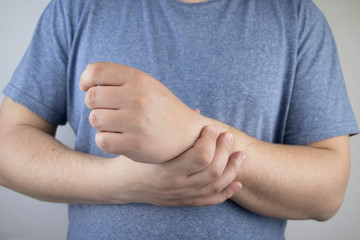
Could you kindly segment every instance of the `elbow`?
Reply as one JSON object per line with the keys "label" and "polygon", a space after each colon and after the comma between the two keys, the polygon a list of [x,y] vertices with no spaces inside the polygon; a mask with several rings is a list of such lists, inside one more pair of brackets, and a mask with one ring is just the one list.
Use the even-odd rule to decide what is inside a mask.
{"label": "elbow", "polygon": [[3,170],[3,157],[1,153],[3,153],[4,152],[2,148],[1,150],[1,146],[3,146],[3,142],[2,141],[3,137],[2,135],[4,134],[0,134],[0,186],[4,186],[4,181],[3,172],[2,168]]}
{"label": "elbow", "polygon": [[327,221],[334,217],[341,207],[344,201],[348,180],[349,175],[347,170],[343,172],[340,172],[339,177],[334,177],[330,179],[334,180],[330,182],[327,182],[331,184],[322,185],[322,191],[317,191],[317,197],[314,198],[314,201],[310,210],[310,219],[312,219],[321,222]]}
{"label": "elbow", "polygon": [[349,176],[345,174],[344,174],[342,178],[337,180],[339,180],[337,186],[333,184],[329,186],[329,190],[320,195],[321,197],[317,198],[317,201],[314,207],[312,212],[311,219],[322,222],[327,221],[334,217],[339,210],[342,205],[344,201],[348,178],[344,176]]}
{"label": "elbow", "polygon": [[312,190],[310,208],[310,219],[323,222],[331,219],[339,210],[343,203],[348,182],[350,176],[351,160],[349,136],[346,135],[332,138],[312,144],[311,146],[322,151],[324,159],[324,164],[316,172],[316,176],[312,179],[316,179],[320,181],[313,181],[314,184]]}
{"label": "elbow", "polygon": [[336,214],[340,208],[343,202],[344,197],[339,197],[339,198],[328,201],[318,208],[318,211],[313,212],[311,219],[321,222],[324,222],[329,220],[336,215]]}
{"label": "elbow", "polygon": [[339,171],[339,177],[333,177],[333,182],[327,186],[328,191],[323,192],[323,195],[318,199],[317,206],[318,211],[313,217],[314,220],[322,222],[327,221],[334,217],[341,207],[344,201],[346,191],[349,177],[350,169],[349,164],[343,171]]}

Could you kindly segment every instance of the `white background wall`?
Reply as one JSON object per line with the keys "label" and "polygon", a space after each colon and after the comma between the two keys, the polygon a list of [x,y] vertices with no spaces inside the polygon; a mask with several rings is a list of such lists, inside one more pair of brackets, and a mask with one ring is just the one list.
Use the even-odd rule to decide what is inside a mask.
{"label": "white background wall", "polygon": [[[67,205],[41,202],[27,197],[4,188],[0,187],[0,240],[49,240],[66,239],[67,219]],[[360,123],[360,26],[360,0],[313,0],[325,14],[333,30],[337,43],[350,98],[358,121]],[[0,0],[0,91],[5,87],[28,45],[40,14],[49,2],[49,0]],[[360,239],[360,225],[359,221],[360,211],[360,161],[360,137],[355,137],[351,139],[352,149],[352,171],[348,189],[344,204],[336,216],[329,221],[322,223],[311,221],[289,221],[286,237],[290,240],[317,240],[321,239],[334,240],[342,239],[347,240]],[[74,145],[74,135],[67,125],[59,129],[57,137],[70,147]],[[4,99],[1,94],[0,102]]]}

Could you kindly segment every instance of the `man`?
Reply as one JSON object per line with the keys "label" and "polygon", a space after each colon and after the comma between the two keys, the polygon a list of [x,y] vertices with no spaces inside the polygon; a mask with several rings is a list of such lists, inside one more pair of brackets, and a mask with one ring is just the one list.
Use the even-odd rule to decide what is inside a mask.
{"label": "man", "polygon": [[[7,96],[1,110],[1,150],[0,181],[2,185],[42,200],[74,203],[69,206],[69,239],[169,239],[282,239],[286,221],[281,219],[329,219],[341,205],[347,182],[350,162],[348,136],[358,131],[348,100],[333,39],[323,16],[310,1],[229,1],[221,0],[198,3],[187,3],[174,0],[162,1],[52,1],[40,21],[32,43],[5,91]],[[77,136],[76,151],[69,150],[52,138],[56,125],[70,122]],[[201,114],[195,113],[194,108],[200,109]]]}

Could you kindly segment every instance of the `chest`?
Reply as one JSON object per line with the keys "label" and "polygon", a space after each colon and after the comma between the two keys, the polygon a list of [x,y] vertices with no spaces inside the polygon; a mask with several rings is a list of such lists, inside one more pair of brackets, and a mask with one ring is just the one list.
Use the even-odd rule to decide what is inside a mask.
{"label": "chest", "polygon": [[[279,114],[284,114],[283,106],[288,97],[287,89],[291,88],[292,64],[293,54],[289,50],[289,40],[283,26],[279,23],[270,21],[274,16],[269,15],[257,17],[252,14],[234,10],[226,15],[215,14],[211,17],[196,19],[191,17],[185,18],[179,17],[177,12],[168,17],[163,11],[145,8],[142,13],[132,14],[116,14],[104,19],[92,14],[84,24],[74,52],[74,62],[79,66],[74,74],[74,85],[77,89],[79,76],[87,64],[99,61],[113,62],[130,66],[142,70],[165,84],[179,99],[192,108],[199,108],[204,115],[217,119],[245,131],[249,134],[272,141],[279,127]],[[83,93],[75,89],[74,105],[83,107]]]}

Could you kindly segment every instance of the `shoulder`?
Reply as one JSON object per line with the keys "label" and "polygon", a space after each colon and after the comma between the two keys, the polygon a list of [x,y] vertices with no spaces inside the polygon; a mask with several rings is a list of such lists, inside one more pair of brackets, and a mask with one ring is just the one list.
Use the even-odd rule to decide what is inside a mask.
{"label": "shoulder", "polygon": [[298,19],[304,21],[304,19],[313,19],[313,21],[320,20],[322,21],[325,20],[324,14],[321,11],[312,0],[293,0],[297,10]]}

